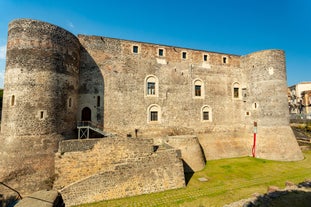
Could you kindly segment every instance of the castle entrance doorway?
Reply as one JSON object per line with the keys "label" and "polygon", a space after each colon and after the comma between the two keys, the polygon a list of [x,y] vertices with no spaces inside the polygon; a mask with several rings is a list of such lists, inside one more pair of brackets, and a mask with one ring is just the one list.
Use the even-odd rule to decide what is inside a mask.
{"label": "castle entrance doorway", "polygon": [[87,107],[86,107],[82,109],[82,114],[81,121],[91,121],[91,109]]}

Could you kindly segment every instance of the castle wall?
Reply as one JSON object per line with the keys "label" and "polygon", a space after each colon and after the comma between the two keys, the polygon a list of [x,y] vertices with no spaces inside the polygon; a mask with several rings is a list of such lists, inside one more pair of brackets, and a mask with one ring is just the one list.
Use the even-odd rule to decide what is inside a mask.
{"label": "castle wall", "polygon": [[[76,37],[70,33],[56,26],[46,23],[38,21],[26,19],[13,20],[9,25],[7,49],[7,58],[5,76],[3,104],[1,128],[1,142],[0,151],[1,155],[0,164],[0,178],[8,182],[19,183],[18,189],[22,188],[22,192],[30,192],[47,187],[39,184],[50,179],[54,173],[54,153],[58,147],[58,142],[61,138],[61,134],[65,136],[70,135],[76,126],[76,113],[78,105],[78,79],[79,73],[78,68],[80,60],[79,54],[80,50],[80,44]],[[20,182],[15,181],[21,178],[25,179]]]}
{"label": "castle wall", "polygon": [[[87,151],[65,152],[61,154],[56,154],[56,168],[57,178],[54,187],[60,190],[67,206],[75,205],[83,203],[125,197],[162,191],[170,189],[180,188],[185,186],[183,167],[179,151],[173,149],[161,150],[153,152],[153,141],[149,139],[106,138],[100,140],[95,144],[93,149]],[[71,145],[75,142],[80,142],[79,141],[67,141],[62,144],[66,145]],[[82,142],[89,142],[87,140]]]}
{"label": "castle wall", "polygon": [[257,122],[257,133],[256,156],[261,158],[277,160],[299,160],[303,159],[303,156],[292,131],[289,125],[289,119],[287,93],[285,55],[284,51],[278,50],[266,50],[253,53],[243,57],[243,65],[242,65],[249,74],[249,95],[246,100],[246,104],[250,110],[253,121]]}
{"label": "castle wall", "polygon": [[[88,201],[94,199],[106,199],[152,192],[184,186],[179,151],[169,150],[153,152],[150,140],[139,138],[150,137],[157,139],[174,135],[197,135],[200,144],[190,139],[185,143],[172,139],[173,147],[180,148],[187,155],[197,153],[198,163],[192,162],[197,170],[203,166],[201,154],[197,150],[202,146],[206,160],[250,155],[253,141],[253,122],[258,122],[256,156],[261,158],[281,160],[298,160],[304,159],[288,123],[288,115],[285,60],[284,52],[279,50],[269,50],[257,52],[244,56],[233,55],[103,37],[79,35],[78,38],[65,30],[54,25],[29,19],[21,19],[10,22],[8,35],[7,58],[0,141],[0,178],[21,192],[29,193],[38,190],[52,187],[56,174],[60,175],[53,186],[57,189],[68,186],[62,190],[72,199],[70,203],[81,202],[80,197]],[[62,143],[59,154],[55,157],[59,140],[73,137],[77,121],[90,121],[103,127],[105,131],[116,133],[121,137],[130,135],[141,142],[106,139],[97,143],[85,141]],[[88,186],[96,186],[100,190],[96,192]],[[135,187],[129,187],[133,182]]]}
{"label": "castle wall", "polygon": [[23,19],[10,22],[8,34],[7,55],[4,90],[2,122],[1,133],[7,135],[14,136],[27,135],[38,135],[56,133],[66,133],[76,127],[76,114],[78,103],[78,85],[79,73],[78,68],[80,59],[79,55],[80,49],[80,45],[76,37],[70,33],[56,26],[46,23],[33,20]]}
{"label": "castle wall", "polygon": [[[240,66],[240,57],[238,56],[166,46],[100,37],[79,35],[78,37],[81,43],[96,63],[103,77],[105,84],[104,91],[104,115],[105,119],[104,126],[105,130],[115,132],[119,134],[135,134],[134,129],[138,129],[138,136],[158,136],[200,133],[212,130],[215,125],[238,125],[245,122],[245,114],[243,110],[243,102],[241,98],[234,101],[232,87],[233,83],[238,82],[241,89],[246,82],[246,78]],[[149,76],[156,80],[155,95],[147,95],[146,82]],[[154,106],[158,109],[158,121],[151,123],[148,110]],[[206,105],[210,110],[210,121],[202,121],[202,109]],[[195,97],[194,85],[197,79],[202,83],[201,96]],[[95,78],[91,72],[80,78],[87,80]],[[156,55],[159,49],[164,50],[164,56]],[[134,54],[132,50],[134,46],[138,46],[138,52]],[[182,52],[186,52],[186,59],[182,58]],[[227,63],[222,63],[225,56]],[[204,62],[204,55],[208,56]]]}

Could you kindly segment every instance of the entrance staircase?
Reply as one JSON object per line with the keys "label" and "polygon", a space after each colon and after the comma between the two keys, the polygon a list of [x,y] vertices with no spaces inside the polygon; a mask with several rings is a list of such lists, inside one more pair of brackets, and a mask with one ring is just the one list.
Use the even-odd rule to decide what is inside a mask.
{"label": "entrance staircase", "polygon": [[103,131],[103,127],[100,125],[98,125],[89,121],[81,121],[77,123],[78,133],[78,139],[82,139],[86,138],[86,139],[90,138],[90,131],[91,131],[95,132],[103,137],[113,136],[113,134],[109,133]]}

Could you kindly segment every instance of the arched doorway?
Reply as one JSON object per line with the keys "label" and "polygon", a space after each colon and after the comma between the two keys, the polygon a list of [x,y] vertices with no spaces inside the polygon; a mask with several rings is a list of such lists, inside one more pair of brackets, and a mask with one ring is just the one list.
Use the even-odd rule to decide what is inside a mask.
{"label": "arched doorway", "polygon": [[91,109],[87,107],[86,107],[82,109],[82,112],[81,121],[91,121]]}

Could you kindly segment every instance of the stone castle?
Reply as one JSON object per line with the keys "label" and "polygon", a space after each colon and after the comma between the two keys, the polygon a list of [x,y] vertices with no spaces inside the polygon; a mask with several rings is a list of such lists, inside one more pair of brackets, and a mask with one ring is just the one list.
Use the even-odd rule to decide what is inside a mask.
{"label": "stone castle", "polygon": [[[265,50],[243,56],[117,39],[97,36],[75,35],[57,26],[44,22],[28,19],[16,19],[9,24],[2,119],[0,141],[0,179],[26,194],[42,189],[51,188],[61,191],[67,205],[148,193],[183,187],[186,183],[184,173],[201,170],[205,165],[206,160],[252,155],[254,122],[257,123],[256,157],[266,159],[288,161],[301,160],[303,157],[289,124],[285,59],[285,53],[280,50]],[[100,139],[76,139],[85,137],[85,131],[80,131],[81,123],[90,123],[102,132],[100,136],[117,135]]]}

